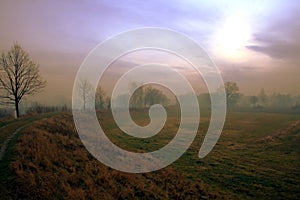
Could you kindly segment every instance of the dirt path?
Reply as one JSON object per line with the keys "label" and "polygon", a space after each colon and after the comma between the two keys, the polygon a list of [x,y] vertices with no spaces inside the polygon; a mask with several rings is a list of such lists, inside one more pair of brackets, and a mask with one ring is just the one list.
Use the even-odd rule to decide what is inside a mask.
{"label": "dirt path", "polygon": [[12,134],[8,136],[6,140],[1,144],[0,155],[0,161],[1,161],[6,151],[7,147],[9,143],[19,131],[25,127],[26,125],[23,126],[18,128],[12,133]]}
{"label": "dirt path", "polygon": [[4,129],[10,125],[10,123],[5,125],[1,127],[0,126],[0,130],[3,129]]}
{"label": "dirt path", "polygon": [[20,132],[21,131],[29,126],[30,126],[37,121],[52,117],[59,114],[61,113],[48,113],[44,114],[25,117],[7,124],[1,127],[0,128],[0,199],[11,199],[12,194],[10,192],[9,186],[11,183],[9,171],[9,164],[11,160],[10,156],[12,156],[13,155],[9,152],[11,151],[10,145]]}
{"label": "dirt path", "polygon": [[[4,136],[5,140],[1,140],[2,142],[0,145],[0,161],[2,161],[4,155],[5,155],[9,142],[14,138],[17,133],[27,126],[28,126],[34,122],[46,118],[56,115],[58,113],[52,113],[50,114],[42,114],[44,115],[35,116],[23,119],[22,121],[18,121],[10,123],[1,127],[0,126],[0,131],[10,127],[10,126],[14,127],[15,126],[20,126],[14,128],[9,132],[13,132],[7,136]],[[9,131],[8,129],[7,131]]]}

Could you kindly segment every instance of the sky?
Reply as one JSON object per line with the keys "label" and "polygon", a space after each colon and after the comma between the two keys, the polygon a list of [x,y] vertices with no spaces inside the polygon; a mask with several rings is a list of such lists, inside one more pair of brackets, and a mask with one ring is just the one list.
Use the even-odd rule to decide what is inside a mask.
{"label": "sky", "polygon": [[258,94],[262,87],[269,94],[274,92],[279,93],[300,94],[300,8],[300,2],[291,0],[287,1],[266,0],[236,1],[212,1],[190,0],[141,1],[137,0],[127,1],[99,0],[90,1],[78,0],[21,0],[1,0],[0,7],[0,52],[6,52],[17,41],[40,66],[42,76],[49,82],[44,92],[35,97],[45,103],[71,100],[73,82],[77,71],[84,59],[95,46],[108,38],[121,32],[144,27],[158,27],[171,29],[189,36],[202,46],[220,70],[224,81],[233,81],[238,83],[241,92],[247,94]]}

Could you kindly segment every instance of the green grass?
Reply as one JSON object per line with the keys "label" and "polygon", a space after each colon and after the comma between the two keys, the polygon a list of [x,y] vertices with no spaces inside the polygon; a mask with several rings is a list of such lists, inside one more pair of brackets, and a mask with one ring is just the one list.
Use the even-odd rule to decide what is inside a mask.
{"label": "green grass", "polygon": [[[197,136],[188,151],[179,159],[172,166],[193,181],[203,181],[209,190],[216,190],[229,198],[245,198],[266,199],[281,198],[292,199],[300,197],[300,164],[299,143],[300,127],[282,136],[278,137],[276,136],[292,123],[300,119],[300,115],[290,114],[285,114],[232,112],[228,113],[222,134],[217,144],[209,155],[200,160],[197,156],[209,123],[209,113],[202,113],[203,121],[200,125]],[[141,139],[130,137],[117,128],[113,121],[101,123],[106,128],[107,134],[115,144],[125,149],[137,152],[148,152],[160,148],[169,142],[177,131],[179,122],[178,116],[169,116],[166,126],[160,133],[155,136],[148,139]],[[136,120],[141,123],[146,119],[135,116]],[[269,136],[275,138],[270,141],[264,141]]]}
{"label": "green grass", "polygon": [[[214,185],[221,190],[226,191],[241,198],[248,198],[252,197],[264,199],[267,198],[292,198],[299,197],[300,183],[299,177],[300,173],[300,156],[297,152],[298,146],[294,143],[290,143],[284,138],[264,143],[260,142],[263,138],[272,135],[276,135],[278,131],[285,128],[294,120],[299,120],[299,116],[293,115],[270,114],[260,113],[229,113],[225,125],[224,130],[218,143],[212,152],[206,157],[197,163],[195,156],[201,144],[201,137],[197,137],[191,149],[191,153],[187,154],[176,162],[175,165],[180,170],[195,180],[202,180],[210,185]],[[293,146],[297,148],[289,148]],[[189,164],[188,171],[186,169]]]}

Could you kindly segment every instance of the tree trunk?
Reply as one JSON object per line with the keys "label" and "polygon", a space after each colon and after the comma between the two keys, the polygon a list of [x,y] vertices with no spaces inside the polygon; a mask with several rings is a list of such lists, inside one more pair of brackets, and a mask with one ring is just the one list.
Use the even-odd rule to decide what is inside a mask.
{"label": "tree trunk", "polygon": [[83,104],[83,110],[87,109],[86,108],[86,102],[84,97]]}
{"label": "tree trunk", "polygon": [[15,101],[15,105],[16,117],[19,118],[19,102],[17,101]]}

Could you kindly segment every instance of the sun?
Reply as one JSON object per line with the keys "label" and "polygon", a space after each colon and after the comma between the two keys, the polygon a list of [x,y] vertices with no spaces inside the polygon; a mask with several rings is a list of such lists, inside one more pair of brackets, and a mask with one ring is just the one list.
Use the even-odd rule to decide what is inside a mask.
{"label": "sun", "polygon": [[244,54],[243,50],[245,50],[245,45],[246,47],[250,39],[251,35],[250,27],[246,20],[241,16],[240,15],[236,15],[227,18],[224,21],[217,29],[215,36],[215,44],[214,44],[218,54],[222,54],[220,55],[227,58],[237,58],[237,59],[243,56]]}

